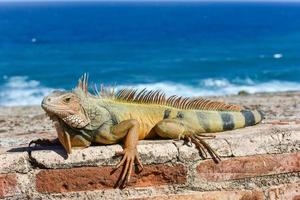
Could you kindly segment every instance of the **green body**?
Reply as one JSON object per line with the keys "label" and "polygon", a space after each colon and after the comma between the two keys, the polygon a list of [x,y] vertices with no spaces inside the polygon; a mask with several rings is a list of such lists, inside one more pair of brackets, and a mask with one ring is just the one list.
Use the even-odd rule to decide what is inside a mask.
{"label": "green body", "polygon": [[133,165],[135,162],[142,168],[137,149],[138,140],[158,138],[181,139],[187,140],[194,143],[202,158],[206,158],[206,151],[217,164],[220,160],[220,156],[202,139],[208,137],[202,133],[209,133],[220,132],[254,125],[260,122],[263,118],[262,114],[256,110],[249,110],[235,105],[231,105],[199,98],[185,98],[174,96],[166,98],[164,94],[158,91],[149,91],[143,90],[137,93],[137,90],[122,89],[116,94],[113,92],[101,91],[101,94],[93,95],[88,92],[87,76],[85,75],[79,82],[78,86],[72,91],[67,92],[63,91],[54,91],[43,99],[42,107],[54,122],[57,132],[59,141],[70,155],[72,148],[84,148],[89,146],[93,143],[108,144],[124,143],[123,151],[116,154],[123,156],[116,169],[123,165],[122,174],[117,184],[121,187],[125,187],[130,178]]}
{"label": "green body", "polygon": [[223,111],[188,109],[180,109],[173,107],[164,105],[129,102],[103,98],[86,97],[83,105],[91,121],[89,125],[75,134],[84,134],[84,138],[90,142],[102,143],[103,144],[112,144],[117,143],[123,138],[125,133],[120,135],[113,134],[112,127],[123,121],[134,119],[139,123],[139,140],[154,138],[158,136],[165,138],[176,139],[183,138],[186,134],[201,133],[207,133],[220,132],[240,128],[257,124],[262,120],[262,114],[256,110]]}

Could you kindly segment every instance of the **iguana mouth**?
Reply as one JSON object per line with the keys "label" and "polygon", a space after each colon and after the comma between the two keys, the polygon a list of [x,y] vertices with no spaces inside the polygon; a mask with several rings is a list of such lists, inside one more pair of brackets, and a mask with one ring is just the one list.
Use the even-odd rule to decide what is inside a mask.
{"label": "iguana mouth", "polygon": [[42,108],[46,111],[45,113],[47,114],[45,115],[49,117],[51,121],[56,122],[58,122],[61,115],[62,116],[63,114],[61,110],[61,112],[57,112],[57,110],[53,111],[55,110],[52,109],[47,105],[42,104]]}
{"label": "iguana mouth", "polygon": [[58,119],[56,115],[55,114],[51,114],[47,112],[46,111],[46,116],[47,116],[53,121],[57,121]]}
{"label": "iguana mouth", "polygon": [[50,117],[54,115],[56,115],[61,118],[68,117],[68,116],[73,114],[73,112],[68,110],[68,111],[61,109],[58,108],[49,104],[44,104],[44,103],[41,105],[42,107],[46,112],[49,116]]}
{"label": "iguana mouth", "polygon": [[59,118],[67,124],[75,128],[82,128],[86,126],[89,122],[88,120],[82,119],[79,115],[72,113],[74,112],[64,110],[60,110],[55,107],[48,104],[44,104],[43,102],[42,107],[46,112],[46,114],[53,122],[58,121],[58,117]]}

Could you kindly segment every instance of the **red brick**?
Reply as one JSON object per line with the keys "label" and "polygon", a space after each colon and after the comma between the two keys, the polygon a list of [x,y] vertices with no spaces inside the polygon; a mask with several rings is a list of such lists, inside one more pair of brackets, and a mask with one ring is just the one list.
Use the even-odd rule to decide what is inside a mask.
{"label": "red brick", "polygon": [[220,181],[237,179],[241,179],[247,177],[252,177],[264,175],[268,175],[300,171],[300,152],[298,153],[281,154],[265,155],[259,155],[253,156],[232,158],[225,160],[221,161],[219,164],[215,164],[212,160],[208,160],[201,163],[197,166],[197,171],[200,177],[208,181]]}
{"label": "red brick", "polygon": [[294,196],[292,200],[300,200],[300,195],[295,195],[297,196]]}
{"label": "red brick", "polygon": [[[39,172],[36,176],[36,188],[38,192],[45,193],[57,193],[61,192],[82,191],[86,191],[100,189],[113,188],[119,176],[121,170],[118,169],[115,173],[111,174],[112,170],[112,167],[80,167],[82,168],[62,169],[57,169],[43,170]],[[160,164],[156,165],[146,165],[141,173],[137,174],[133,172],[133,176],[131,178],[129,186],[134,186],[143,187],[155,185],[180,184],[184,184],[186,181],[187,172],[186,168],[182,165],[167,165]]]}
{"label": "red brick", "polygon": [[221,191],[201,192],[195,192],[187,194],[183,194],[177,195],[179,194],[170,195],[158,196],[150,198],[149,197],[136,199],[134,200],[170,200],[168,199],[177,200],[263,200],[263,192],[259,191],[240,191],[236,190],[238,191]]}
{"label": "red brick", "polygon": [[300,183],[293,183],[289,184],[286,184],[270,188],[267,192],[268,196],[269,196],[269,200],[276,200],[280,199],[285,200],[300,200]]}
{"label": "red brick", "polygon": [[14,191],[15,193],[17,183],[17,179],[15,174],[0,174],[0,198],[2,198],[13,195]]}

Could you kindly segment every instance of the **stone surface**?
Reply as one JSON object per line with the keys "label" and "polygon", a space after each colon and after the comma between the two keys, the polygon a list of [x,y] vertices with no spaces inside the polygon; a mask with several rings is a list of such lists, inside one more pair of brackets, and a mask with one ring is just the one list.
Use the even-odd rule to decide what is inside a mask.
{"label": "stone surface", "polygon": [[300,172],[300,153],[290,153],[288,154],[260,155],[244,157],[232,158],[224,160],[217,165],[210,160],[201,162],[198,166],[197,169],[199,176],[206,181],[222,181],[238,179],[243,179],[241,178],[260,176],[267,175],[284,173],[293,172]]}
{"label": "stone surface", "polygon": [[[249,127],[241,129],[214,134],[217,137],[214,139],[207,139],[206,141],[218,152],[221,157],[240,156],[263,154],[271,154],[287,152],[291,152],[300,151],[300,125],[288,125],[290,126],[278,125],[274,126],[269,124],[256,125],[258,126]],[[201,159],[194,145],[190,146],[186,145],[183,145],[183,142],[177,142],[175,143],[179,150],[179,160],[183,162]]]}
{"label": "stone surface", "polygon": [[[18,106],[16,107],[0,107],[0,150],[3,152],[8,149],[21,146],[27,146],[31,140],[41,138],[50,138],[48,139],[56,138],[56,134],[54,130],[53,125],[50,119],[49,120],[40,106]],[[266,115],[265,123],[268,123],[272,121],[292,121],[295,123],[300,121],[300,92],[282,92],[280,93],[263,93],[244,96],[235,95],[231,96],[215,97],[211,97],[209,98],[222,101],[229,103],[244,105],[253,108],[261,109]]]}
{"label": "stone surface", "polygon": [[268,198],[268,200],[300,200],[300,182],[295,182],[297,183],[292,183],[290,184],[273,187],[267,190],[266,194]]}
{"label": "stone surface", "polygon": [[137,200],[165,200],[171,199],[174,200],[263,200],[264,198],[263,193],[260,191],[241,191],[235,190],[237,191],[226,191],[206,192],[193,192],[185,194],[177,195],[165,195],[148,198],[134,198]]}
{"label": "stone surface", "polygon": [[[291,126],[278,125],[275,127],[269,124],[264,124],[259,126],[249,127],[244,129],[229,131],[223,133],[219,133],[215,139],[207,139],[206,141],[218,152],[221,157],[244,156],[262,154],[274,154],[300,151],[300,125],[289,125]],[[46,168],[68,168],[78,166],[88,166],[115,165],[121,159],[114,157],[115,152],[123,149],[120,145],[108,145],[106,146],[94,146],[79,150],[73,150],[72,154],[67,155],[62,147],[58,146],[54,147],[46,147],[42,150],[33,151],[32,156],[37,162]],[[194,162],[202,159],[199,155],[197,150],[194,145],[188,146],[181,141],[161,140],[155,140],[151,141],[140,141],[138,147],[139,155],[144,164],[173,162],[177,161],[184,162]]]}
{"label": "stone surface", "polygon": [[[121,151],[122,147],[119,145],[108,145],[106,146],[94,146],[87,148],[79,150],[73,150],[72,154],[67,155],[62,147],[50,148],[46,150],[40,150],[32,152],[32,157],[40,164],[46,168],[68,168],[78,166],[91,166],[110,165],[114,165],[118,163],[120,159],[114,157],[116,151]],[[177,161],[178,151],[176,147],[171,140],[163,140],[161,141],[140,141],[138,147],[139,155],[142,160],[144,164],[157,163],[164,163],[173,161]]]}
{"label": "stone surface", "polygon": [[[121,170],[118,170],[112,174],[113,168],[109,167],[80,167],[82,168],[63,169],[43,170],[39,172],[36,176],[36,187],[38,192],[45,193],[71,192],[72,191],[84,191],[100,189],[106,189],[114,187],[118,179]],[[129,186],[140,187],[165,185],[170,184],[183,184],[186,182],[187,170],[184,166],[179,164],[169,165],[157,164],[159,165],[146,165],[141,173],[134,173],[131,179]]]}
{"label": "stone surface", "polygon": [[12,153],[0,154],[0,164],[1,162],[0,169],[0,173],[17,172],[24,173],[28,172],[29,168],[28,157],[27,153],[23,152],[21,153]]}
{"label": "stone surface", "polygon": [[[46,116],[39,106],[25,107],[0,108],[0,194],[9,200],[18,199],[120,199],[152,198],[161,199],[222,199],[237,200],[254,199],[299,200],[299,186],[300,178],[299,165],[300,139],[300,92],[286,92],[288,93],[259,94],[244,96],[212,97],[210,98],[261,109],[267,116],[261,125],[216,134],[217,138],[205,140],[222,156],[222,162],[216,167],[209,158],[203,162],[196,149],[182,144],[182,141],[163,140],[147,141],[140,141],[138,147],[141,160],[145,167],[145,171],[132,177],[130,186],[123,190],[111,188],[117,181],[119,171],[112,175],[108,174],[112,168],[121,158],[114,158],[114,152],[122,149],[121,145],[94,146],[81,150],[76,150],[68,157],[61,146],[40,147],[32,152],[33,160],[28,160],[27,145],[31,140],[39,138],[57,138],[52,123]],[[207,165],[202,170],[208,177],[201,178],[197,170],[199,163]],[[203,180],[207,178],[213,181]]]}
{"label": "stone surface", "polygon": [[227,133],[227,135],[223,134],[220,134],[219,138],[227,141],[230,146],[232,150],[232,155],[235,156],[254,155],[258,154],[275,153],[292,152],[296,151],[300,151],[300,125],[288,125],[290,126],[282,125],[278,125],[262,124],[257,126],[249,127],[242,129],[238,129]]}
{"label": "stone surface", "polygon": [[32,152],[32,156],[38,164],[40,164],[46,168],[69,168],[79,166],[95,166],[113,164],[117,164],[120,158],[112,159],[116,151],[121,151],[123,148],[119,145],[111,145],[109,146],[94,146],[87,148],[79,150],[73,150],[71,154],[67,155],[65,151],[62,146],[52,148],[52,147],[45,150],[38,150]]}
{"label": "stone surface", "polygon": [[178,151],[176,147],[173,142],[174,141],[168,140],[159,140],[157,141],[143,141],[139,143],[138,149],[140,157],[143,161],[143,163],[147,164],[154,163],[158,163],[175,162],[177,161]]}

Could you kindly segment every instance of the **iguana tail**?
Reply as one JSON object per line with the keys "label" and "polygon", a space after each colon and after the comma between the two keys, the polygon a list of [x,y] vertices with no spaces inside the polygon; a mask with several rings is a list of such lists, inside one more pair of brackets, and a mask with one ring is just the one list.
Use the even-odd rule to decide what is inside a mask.
{"label": "iguana tail", "polygon": [[200,125],[201,131],[189,135],[185,135],[184,138],[194,143],[199,151],[200,155],[203,159],[207,157],[206,152],[211,156],[213,160],[217,163],[221,160],[219,156],[215,150],[211,148],[209,144],[205,142],[205,133],[219,132],[223,131],[236,129],[254,125],[262,121],[264,118],[263,114],[258,110],[247,110],[243,109],[239,111],[196,111],[197,120]]}
{"label": "iguana tail", "polygon": [[198,122],[205,132],[209,133],[214,132],[218,132],[236,129],[254,125],[259,123],[260,122],[264,119],[264,116],[262,112],[258,110],[244,110],[246,109],[239,111],[210,111],[212,112],[206,111],[196,111],[196,117],[197,115]]}

